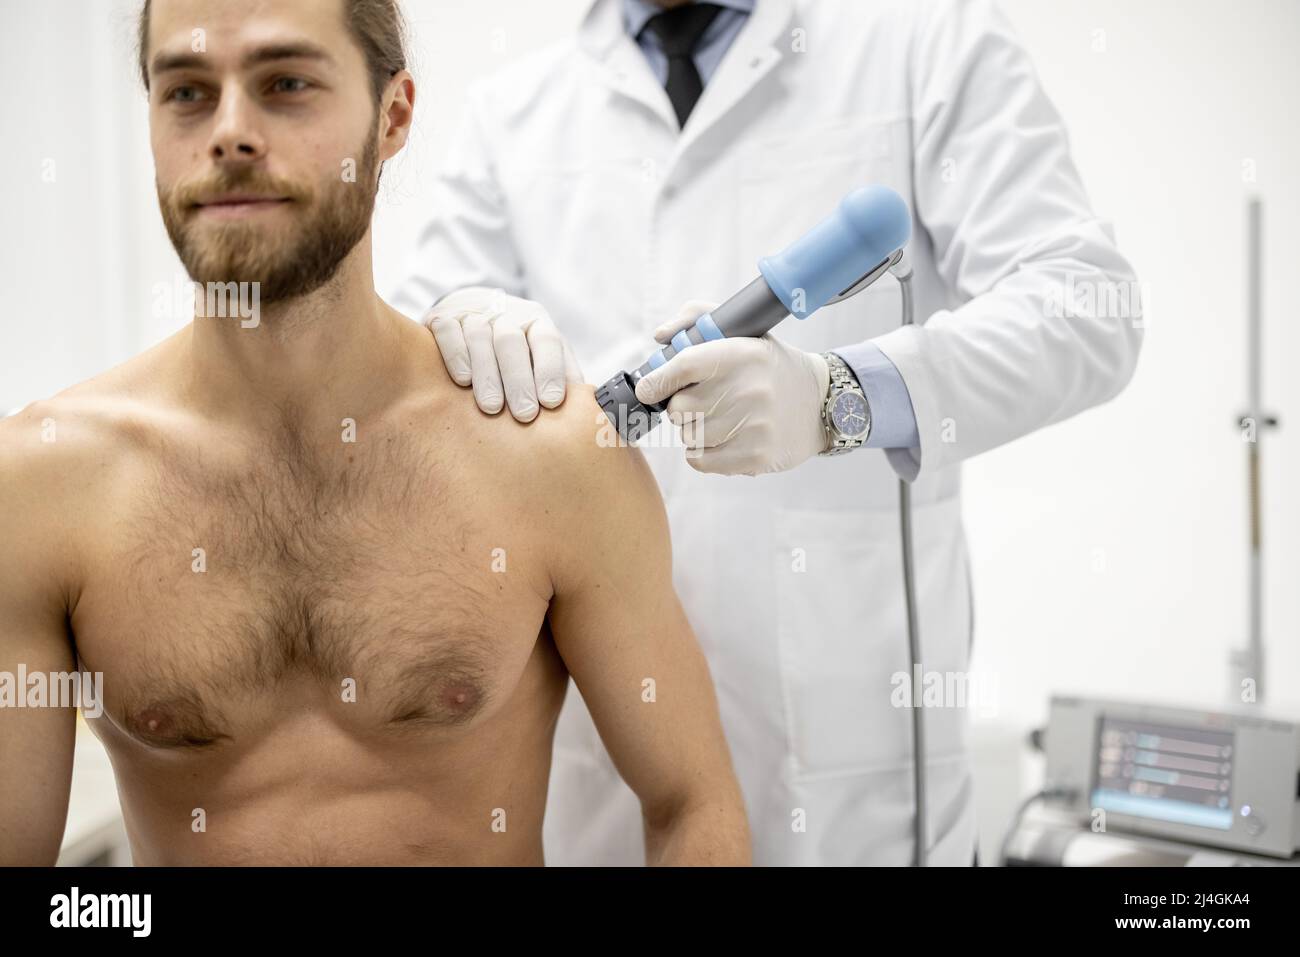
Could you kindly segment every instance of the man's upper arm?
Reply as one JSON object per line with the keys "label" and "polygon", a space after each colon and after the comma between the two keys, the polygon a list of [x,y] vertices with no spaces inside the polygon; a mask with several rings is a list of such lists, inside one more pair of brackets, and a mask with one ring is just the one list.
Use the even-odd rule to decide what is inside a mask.
{"label": "man's upper arm", "polygon": [[55,864],[62,840],[69,797],[76,724],[75,707],[17,707],[18,699],[26,701],[26,688],[18,684],[20,669],[28,675],[73,672],[76,666],[66,627],[67,606],[63,574],[54,566],[52,543],[59,535],[48,519],[52,485],[46,472],[58,467],[49,443],[43,450],[39,412],[30,409],[0,423],[0,767],[0,865]]}
{"label": "man's upper arm", "polygon": [[586,385],[550,416],[566,416],[555,471],[548,481],[554,528],[567,530],[555,540],[552,580],[555,592],[548,617],[556,644],[586,703],[618,771],[640,799],[648,821],[678,810],[683,802],[727,803],[743,813],[708,667],[672,585],[671,545],[667,519],[656,481],[638,449],[604,447],[596,440],[600,411]]}

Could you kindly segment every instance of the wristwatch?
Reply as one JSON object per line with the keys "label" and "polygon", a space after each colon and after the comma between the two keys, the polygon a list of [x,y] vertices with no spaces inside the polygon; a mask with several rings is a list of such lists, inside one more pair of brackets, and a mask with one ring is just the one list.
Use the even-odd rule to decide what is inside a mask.
{"label": "wristwatch", "polygon": [[855,375],[846,363],[835,353],[828,352],[822,354],[828,364],[830,375],[828,392],[822,408],[822,421],[830,442],[829,447],[818,454],[825,455],[836,455],[851,451],[863,445],[869,436],[871,425],[871,417],[868,403]]}

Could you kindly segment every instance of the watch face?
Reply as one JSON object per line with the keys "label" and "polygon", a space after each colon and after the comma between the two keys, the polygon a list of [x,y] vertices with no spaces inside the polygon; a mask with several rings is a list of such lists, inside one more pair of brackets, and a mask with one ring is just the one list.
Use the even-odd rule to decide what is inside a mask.
{"label": "watch face", "polygon": [[844,393],[836,397],[830,411],[830,419],[835,428],[843,435],[850,438],[860,438],[866,433],[868,426],[868,409],[863,397],[855,393]]}

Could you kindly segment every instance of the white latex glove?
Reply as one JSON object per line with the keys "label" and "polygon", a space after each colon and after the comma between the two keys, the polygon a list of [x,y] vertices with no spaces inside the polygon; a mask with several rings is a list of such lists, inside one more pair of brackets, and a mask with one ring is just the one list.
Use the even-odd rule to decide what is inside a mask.
{"label": "white latex glove", "polygon": [[[696,470],[705,473],[757,475],[791,469],[828,447],[829,440],[821,420],[821,410],[829,385],[829,368],[823,356],[798,350],[767,334],[760,338],[725,339],[693,345],[638,382],[636,393],[640,402],[653,403],[670,394],[667,415],[681,430],[689,461]],[[656,340],[666,345],[675,333],[692,325],[699,316],[716,308],[716,304],[692,300],[684,305],[675,319],[654,331]]]}
{"label": "white latex glove", "polygon": [[467,287],[445,296],[425,314],[423,321],[434,335],[450,377],[461,386],[472,386],[476,402],[481,410],[492,415],[502,410],[503,398],[515,419],[526,423],[539,415],[539,405],[554,409],[564,401],[567,382],[583,382],[583,373],[568,345],[541,304],[485,287]]}

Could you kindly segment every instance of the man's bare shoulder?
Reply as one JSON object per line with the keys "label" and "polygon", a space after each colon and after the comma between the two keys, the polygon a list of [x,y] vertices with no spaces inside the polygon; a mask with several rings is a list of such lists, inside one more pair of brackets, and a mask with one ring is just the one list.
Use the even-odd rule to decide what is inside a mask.
{"label": "man's bare shoulder", "polygon": [[[549,481],[553,491],[567,493],[577,500],[586,492],[599,491],[602,495],[620,497],[619,486],[626,486],[627,496],[643,496],[652,489],[657,497],[657,485],[640,450],[621,441],[603,410],[595,400],[595,387],[585,383],[570,383],[564,403],[555,410],[543,410],[536,420],[525,427],[527,453],[537,462],[533,470],[540,481]],[[599,508],[601,503],[590,503],[592,507]]]}
{"label": "man's bare shoulder", "polygon": [[133,452],[147,445],[165,427],[170,413],[157,385],[157,353],[152,349],[104,373],[27,406],[0,421],[0,500],[5,501],[4,520],[11,532],[17,523],[52,525],[73,522],[84,509],[97,508],[96,486],[106,486],[118,466]]}
{"label": "man's bare shoulder", "polygon": [[[422,368],[415,380],[418,384],[417,404],[427,411],[430,423],[442,419],[448,439],[483,465],[500,472],[500,478],[514,488],[522,486],[539,492],[550,501],[582,501],[587,490],[631,483],[628,494],[640,494],[657,487],[640,451],[619,441],[607,417],[595,399],[594,384],[569,382],[565,400],[557,409],[541,409],[532,422],[520,423],[505,409],[492,416],[479,410],[469,389],[455,384],[447,373],[433,336],[424,334],[425,343],[415,346],[422,359]],[[600,501],[589,505],[603,508]]]}
{"label": "man's bare shoulder", "polygon": [[523,430],[527,437],[523,445],[532,460],[527,472],[527,494],[531,501],[530,511],[544,529],[550,546],[552,576],[560,591],[604,578],[603,563],[622,560],[623,549],[633,542],[647,568],[670,548],[666,513],[656,480],[640,449],[621,443],[595,398],[593,385],[570,383],[565,401],[557,410],[545,410]]}

